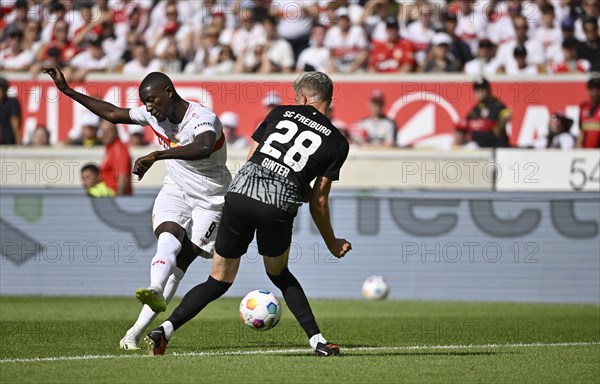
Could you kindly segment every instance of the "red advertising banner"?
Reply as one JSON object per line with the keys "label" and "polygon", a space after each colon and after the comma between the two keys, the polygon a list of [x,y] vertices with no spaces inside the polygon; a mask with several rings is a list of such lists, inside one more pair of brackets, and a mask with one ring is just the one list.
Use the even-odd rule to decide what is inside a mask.
{"label": "red advertising banner", "polygon": [[[377,81],[336,81],[332,117],[351,126],[369,114],[368,98],[375,88],[385,93],[385,112],[398,123],[398,146],[449,147],[452,131],[455,124],[476,102],[473,95],[471,82],[465,81],[436,81],[416,82],[394,80],[386,82],[377,77]],[[548,81],[492,82],[493,93],[512,110],[513,116],[509,127],[511,145],[516,146],[529,146],[537,138],[546,134],[551,112],[561,109],[577,122],[574,131],[578,130],[577,123],[579,104],[587,98],[585,80],[577,81]],[[196,101],[213,108],[217,114],[231,110],[240,116],[239,133],[250,135],[268,112],[261,101],[270,90],[281,94],[282,103],[292,104],[295,100],[291,82],[271,81],[175,81],[176,89],[183,98]],[[10,93],[14,94],[21,102],[26,143],[28,134],[38,125],[44,125],[50,130],[52,143],[65,141],[70,130],[79,124],[85,109],[59,92],[53,83],[45,81],[12,81]],[[123,107],[132,107],[140,104],[138,97],[138,81],[113,81],[101,80],[72,85],[75,89]],[[127,138],[127,127],[121,127],[123,137]],[[147,138],[152,138],[152,131],[146,127]]]}

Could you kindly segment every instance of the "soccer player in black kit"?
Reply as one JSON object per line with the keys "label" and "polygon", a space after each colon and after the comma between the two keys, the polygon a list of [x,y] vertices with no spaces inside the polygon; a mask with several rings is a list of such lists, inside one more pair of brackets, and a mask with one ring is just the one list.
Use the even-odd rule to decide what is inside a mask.
{"label": "soccer player in black kit", "polygon": [[[331,356],[339,354],[339,347],[326,341],[320,331],[301,285],[288,268],[288,258],[291,241],[293,221],[298,209],[305,200],[309,202],[311,215],[329,250],[335,257],[342,258],[351,248],[351,244],[346,240],[335,236],[330,219],[328,199],[332,181],[338,180],[341,168],[348,155],[349,145],[346,139],[328,119],[326,113],[332,99],[333,83],[326,74],[319,72],[306,72],[294,82],[296,105],[276,107],[259,126],[252,136],[254,141],[248,156],[248,161],[235,177],[226,196],[216,241],[211,273],[205,282],[191,289],[166,321],[147,335],[145,339],[151,355],[163,355],[168,342],[175,330],[197,315],[206,305],[223,295],[233,283],[238,270],[241,256],[245,253],[256,232],[259,252],[262,256],[268,277],[281,291],[288,307],[306,333],[311,347],[318,356]],[[309,184],[315,179],[312,189]]]}

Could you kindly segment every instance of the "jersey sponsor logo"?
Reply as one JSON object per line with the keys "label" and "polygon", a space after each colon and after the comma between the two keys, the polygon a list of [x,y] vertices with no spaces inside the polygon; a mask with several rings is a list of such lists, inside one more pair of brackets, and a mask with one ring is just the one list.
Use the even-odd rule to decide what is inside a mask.
{"label": "jersey sponsor logo", "polygon": [[151,265],[153,266],[157,264],[161,264],[166,265],[166,262],[162,260],[159,259],[159,260],[154,261]]}

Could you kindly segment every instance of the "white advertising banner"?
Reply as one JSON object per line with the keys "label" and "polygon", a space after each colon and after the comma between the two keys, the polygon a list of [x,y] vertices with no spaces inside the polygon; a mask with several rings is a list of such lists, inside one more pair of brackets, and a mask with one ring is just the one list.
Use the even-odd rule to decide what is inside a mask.
{"label": "white advertising banner", "polygon": [[495,163],[496,173],[496,191],[579,191],[600,192],[600,151],[594,149],[565,151],[555,150],[543,150],[497,149]]}

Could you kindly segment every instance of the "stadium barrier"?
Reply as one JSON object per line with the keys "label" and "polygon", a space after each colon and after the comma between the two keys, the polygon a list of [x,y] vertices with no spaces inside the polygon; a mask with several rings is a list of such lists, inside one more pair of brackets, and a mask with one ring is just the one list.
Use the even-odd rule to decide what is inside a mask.
{"label": "stadium barrier", "polygon": [[[571,151],[502,149],[495,150],[457,151],[413,150],[369,150],[352,148],[348,160],[341,173],[341,180],[336,188],[375,190],[388,189],[414,190],[525,191],[600,191],[600,152],[596,150],[575,150]],[[58,188],[72,188],[80,185],[79,169],[89,161],[100,162],[104,153],[104,148],[87,149],[79,147],[40,148],[4,146],[0,150],[0,182],[3,187]],[[161,186],[165,173],[164,162],[157,162],[139,183],[134,175],[134,192],[146,188],[157,188]],[[236,173],[245,162],[247,151],[237,150],[228,152],[228,167],[232,174]],[[132,149],[132,159],[145,155],[153,149],[140,147]]]}
{"label": "stadium barrier", "polygon": [[[353,249],[342,261],[329,255],[312,222],[306,205],[300,210],[295,225],[290,257],[291,268],[303,283],[309,297],[359,298],[362,281],[369,275],[382,275],[389,281],[392,299],[429,300],[454,300],[600,303],[600,245],[598,228],[600,213],[599,193],[479,192],[411,192],[363,190],[335,190],[331,198],[332,218],[336,234],[352,241]],[[82,196],[80,190],[46,189],[19,189],[3,187],[0,201],[0,295],[132,295],[135,289],[148,283],[149,263],[155,252],[155,241],[151,228],[151,209],[156,190],[141,190],[136,196],[112,199],[92,199]],[[228,292],[229,296],[242,296],[248,291],[260,288],[274,289],[264,272],[256,246],[252,244],[242,263],[238,280]],[[209,261],[201,259],[193,263],[180,287],[180,295],[206,278],[210,268]]]}

